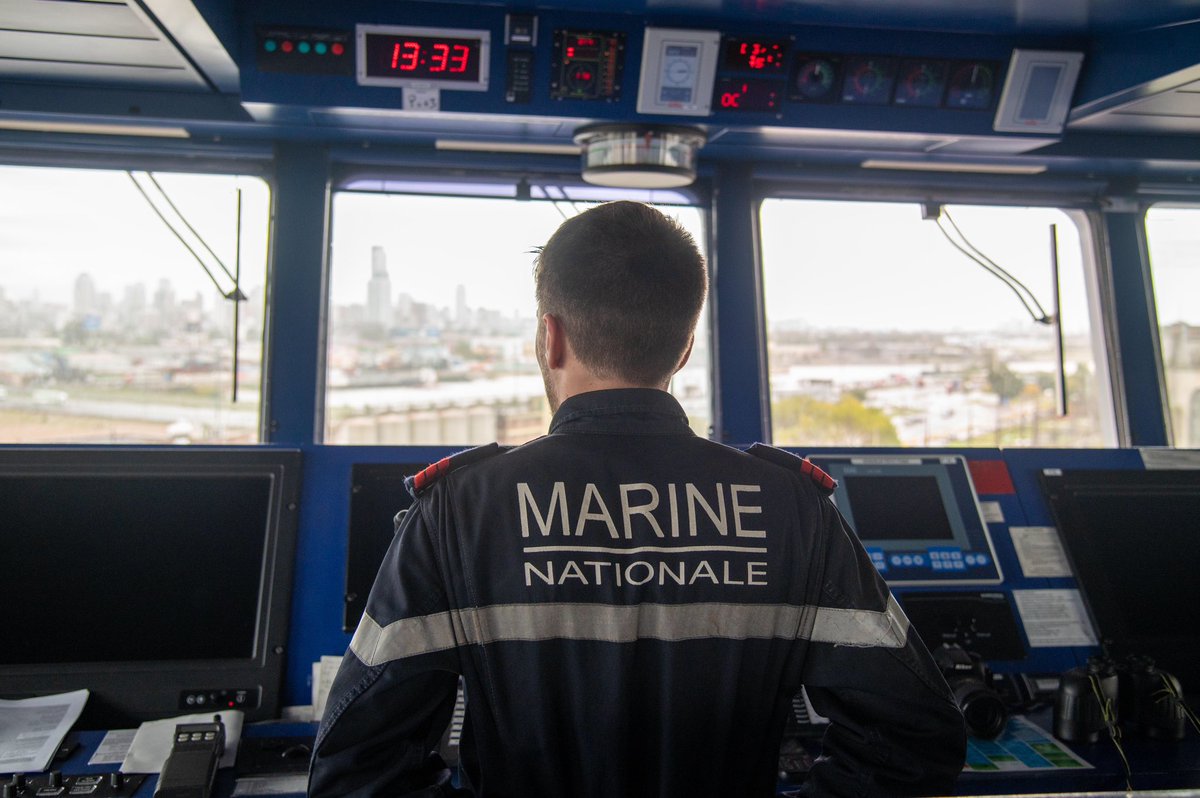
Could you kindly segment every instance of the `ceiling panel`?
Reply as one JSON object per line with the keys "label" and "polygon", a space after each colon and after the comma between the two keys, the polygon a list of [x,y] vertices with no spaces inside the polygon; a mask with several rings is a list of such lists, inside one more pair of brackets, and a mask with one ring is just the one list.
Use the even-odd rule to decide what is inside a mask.
{"label": "ceiling panel", "polygon": [[18,31],[71,33],[92,36],[103,36],[141,38],[158,38],[155,32],[147,29],[146,23],[124,3],[102,2],[76,2],[72,0],[5,0],[0,5],[0,29]]}
{"label": "ceiling panel", "polygon": [[140,8],[130,2],[102,2],[71,0],[0,0],[0,77],[11,80],[195,91],[209,90],[209,85],[177,48],[151,21]]}

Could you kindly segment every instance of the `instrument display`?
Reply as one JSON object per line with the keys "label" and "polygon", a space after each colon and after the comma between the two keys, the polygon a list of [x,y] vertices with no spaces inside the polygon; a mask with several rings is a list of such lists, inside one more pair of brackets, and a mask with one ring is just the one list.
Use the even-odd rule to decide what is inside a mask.
{"label": "instrument display", "polygon": [[491,32],[483,30],[443,29],[360,25],[357,29],[358,49],[358,84],[366,85],[412,86],[482,91],[488,88],[488,57]]}

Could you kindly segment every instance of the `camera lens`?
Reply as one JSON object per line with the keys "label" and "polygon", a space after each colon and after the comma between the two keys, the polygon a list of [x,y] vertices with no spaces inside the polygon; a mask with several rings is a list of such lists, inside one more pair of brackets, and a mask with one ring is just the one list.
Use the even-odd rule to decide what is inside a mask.
{"label": "camera lens", "polygon": [[955,698],[961,709],[970,734],[981,739],[994,739],[1004,730],[1007,719],[1007,711],[1001,699],[995,692],[983,688],[977,683],[967,683],[954,686]]}

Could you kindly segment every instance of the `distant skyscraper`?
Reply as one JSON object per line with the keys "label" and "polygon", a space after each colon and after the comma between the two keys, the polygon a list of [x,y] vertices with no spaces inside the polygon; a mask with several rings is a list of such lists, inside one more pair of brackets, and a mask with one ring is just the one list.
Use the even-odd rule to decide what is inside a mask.
{"label": "distant skyscraper", "polygon": [[97,295],[94,281],[90,274],[82,273],[77,276],[74,286],[74,302],[73,311],[79,317],[95,311],[97,307]]}
{"label": "distant skyscraper", "polygon": [[124,293],[121,306],[123,311],[133,314],[140,313],[145,310],[147,303],[146,287],[144,283],[125,285]]}
{"label": "distant skyscraper", "polygon": [[165,315],[170,313],[174,310],[176,302],[175,292],[170,282],[166,279],[161,279],[154,294],[153,300],[154,308],[160,313]]}
{"label": "distant skyscraper", "polygon": [[367,321],[373,323],[380,324],[386,327],[391,325],[393,321],[391,299],[391,286],[387,271],[386,256],[384,248],[380,246],[372,246],[372,275],[368,282],[367,289]]}
{"label": "distant skyscraper", "polygon": [[456,289],[456,303],[455,320],[459,326],[463,326],[467,324],[469,320],[469,310],[467,306],[465,285],[459,284]]}

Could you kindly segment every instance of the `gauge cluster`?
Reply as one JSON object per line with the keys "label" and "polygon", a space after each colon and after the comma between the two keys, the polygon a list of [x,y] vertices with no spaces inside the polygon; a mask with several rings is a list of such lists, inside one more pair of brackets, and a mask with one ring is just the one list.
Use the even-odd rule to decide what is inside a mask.
{"label": "gauge cluster", "polygon": [[724,38],[713,103],[714,110],[779,111],[782,99],[790,103],[993,110],[1000,87],[1000,63],[988,60],[957,60],[865,54],[826,53],[791,49],[790,44],[772,40],[757,40],[739,36]]}
{"label": "gauge cluster", "polygon": [[[953,52],[967,57],[921,55],[924,46],[864,48],[862,37],[828,37],[793,31],[637,26],[617,17],[530,13],[480,13],[473,28],[446,26],[446,14],[429,7],[424,14],[412,9],[391,19],[343,29],[273,24],[254,27],[255,70],[247,70],[243,96],[262,102],[279,90],[302,92],[303,102],[323,106],[396,106],[403,110],[581,116],[612,119],[636,108],[636,114],[694,118],[742,116],[754,124],[801,114],[809,120],[824,113],[816,108],[911,109],[994,112],[1000,101],[1008,58],[991,42],[980,40],[978,48],[956,40]],[[290,77],[355,78],[357,99],[348,99],[344,84],[327,81],[297,82]]]}

